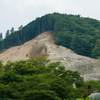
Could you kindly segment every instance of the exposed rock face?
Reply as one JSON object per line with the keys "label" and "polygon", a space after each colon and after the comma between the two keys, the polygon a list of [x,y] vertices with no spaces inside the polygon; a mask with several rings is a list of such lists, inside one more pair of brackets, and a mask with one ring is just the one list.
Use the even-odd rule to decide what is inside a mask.
{"label": "exposed rock face", "polygon": [[45,32],[41,34],[35,38],[27,42],[20,46],[12,47],[2,52],[1,52],[0,56],[0,60],[3,60],[5,65],[7,61],[7,60],[16,61],[29,59],[31,57],[37,57],[41,54],[43,53],[46,54],[48,59],[51,59],[52,62],[56,62],[58,61],[62,63],[66,68],[67,69],[74,70],[72,71],[77,71],[83,76],[85,80],[100,80],[100,64],[99,60],[93,59],[88,57],[77,55],[76,53],[69,49],[62,46],[59,46],[54,43],[54,37],[52,32]]}

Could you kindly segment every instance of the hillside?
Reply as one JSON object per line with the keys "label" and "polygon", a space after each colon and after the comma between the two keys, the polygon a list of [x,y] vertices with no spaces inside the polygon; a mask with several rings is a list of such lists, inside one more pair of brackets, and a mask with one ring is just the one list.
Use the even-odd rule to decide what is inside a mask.
{"label": "hillside", "polygon": [[90,57],[95,58],[99,58],[100,54],[97,50],[95,50],[99,48],[96,48],[96,42],[97,40],[100,41],[100,21],[94,19],[81,17],[80,15],[70,15],[64,14],[54,13],[52,14],[47,14],[41,17],[36,18],[36,19],[29,23],[21,29],[19,31],[15,31],[6,36],[6,38],[1,41],[0,42],[0,50],[7,49],[14,46],[19,46],[32,39],[39,35],[41,33],[47,31],[53,31],[53,32],[55,36],[54,38],[57,45],[61,45],[65,47],[69,48],[75,52],[76,53],[81,55]]}
{"label": "hillside", "polygon": [[26,60],[30,58],[31,57],[37,57],[41,54],[43,53],[46,54],[47,58],[51,60],[51,62],[60,62],[67,68],[65,69],[69,69],[73,71],[77,71],[83,76],[85,80],[100,80],[100,76],[99,78],[100,72],[99,74],[100,70],[100,66],[99,68],[100,65],[99,60],[94,59],[87,57],[78,55],[73,51],[69,49],[62,46],[59,46],[55,44],[54,35],[54,33],[50,31],[48,31],[43,33],[42,33],[36,37],[31,40],[26,42],[20,46],[18,46],[12,47],[8,49],[0,54],[0,60],[3,60],[4,61],[4,65],[8,60],[15,61]]}
{"label": "hillside", "polygon": [[36,57],[42,54],[43,53],[51,52],[52,49],[53,51],[53,49],[58,47],[56,46],[58,45],[54,44],[54,39],[53,39],[54,37],[52,33],[50,32],[45,32],[35,38],[27,42],[26,42],[20,46],[15,46],[8,49],[2,52],[1,52],[0,56],[0,60],[3,60],[4,61],[4,65],[8,60],[14,61],[25,60],[31,57]]}

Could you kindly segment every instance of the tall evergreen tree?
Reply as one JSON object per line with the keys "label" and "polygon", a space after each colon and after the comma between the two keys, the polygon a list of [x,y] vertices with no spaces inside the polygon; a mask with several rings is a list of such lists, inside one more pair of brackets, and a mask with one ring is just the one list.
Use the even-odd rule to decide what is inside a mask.
{"label": "tall evergreen tree", "polygon": [[2,39],[3,41],[2,33],[0,33],[0,50],[2,50]]}
{"label": "tall evergreen tree", "polygon": [[17,28],[20,30],[22,30],[23,26],[22,24],[20,27]]}
{"label": "tall evergreen tree", "polygon": [[14,27],[12,27],[10,31],[12,33],[14,33]]}
{"label": "tall evergreen tree", "polygon": [[7,30],[6,35],[6,39],[9,35],[9,30]]}
{"label": "tall evergreen tree", "polygon": [[4,40],[3,39],[2,33],[0,33],[0,41]]}

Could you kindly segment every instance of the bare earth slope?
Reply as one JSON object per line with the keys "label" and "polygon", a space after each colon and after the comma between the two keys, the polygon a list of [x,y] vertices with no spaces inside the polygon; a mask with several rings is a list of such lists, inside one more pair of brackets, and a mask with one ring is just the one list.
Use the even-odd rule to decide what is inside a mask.
{"label": "bare earth slope", "polygon": [[54,62],[58,61],[62,63],[66,68],[67,69],[74,70],[72,71],[77,71],[83,76],[85,80],[100,80],[100,65],[99,60],[93,59],[88,57],[77,55],[76,53],[69,49],[62,46],[59,46],[54,43],[54,37],[52,32],[45,32],[41,34],[35,38],[27,42],[20,46],[12,47],[2,52],[1,52],[0,56],[0,60],[3,60],[5,65],[8,60],[15,61],[17,61],[29,59],[29,58],[34,56],[35,57],[39,56],[40,54],[44,53],[46,54],[48,59],[52,59],[50,60]]}

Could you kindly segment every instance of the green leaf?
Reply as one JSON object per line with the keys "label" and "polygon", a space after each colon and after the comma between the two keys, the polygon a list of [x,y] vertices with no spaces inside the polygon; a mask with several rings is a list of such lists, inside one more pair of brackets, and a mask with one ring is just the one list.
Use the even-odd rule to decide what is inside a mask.
{"label": "green leaf", "polygon": [[90,100],[90,97],[88,97],[84,100]]}

